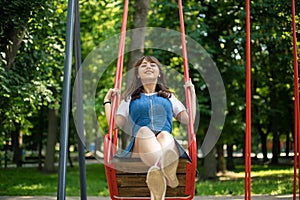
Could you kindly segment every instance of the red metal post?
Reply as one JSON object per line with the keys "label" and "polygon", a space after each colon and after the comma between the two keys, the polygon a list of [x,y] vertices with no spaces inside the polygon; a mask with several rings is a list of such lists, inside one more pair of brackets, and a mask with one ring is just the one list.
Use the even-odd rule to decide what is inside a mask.
{"label": "red metal post", "polygon": [[245,200],[250,200],[251,198],[251,56],[250,51],[251,53],[250,46],[250,0],[246,0],[246,128],[245,149]]}
{"label": "red metal post", "polygon": [[[298,66],[297,45],[296,31],[295,12],[295,1],[293,0],[291,1],[292,7],[292,19],[293,39],[293,45],[294,65],[294,189],[293,198],[294,200],[296,199],[297,177],[297,170],[299,174],[299,166],[300,160],[299,153],[300,149],[299,144],[300,133],[299,112],[299,93],[298,72]],[[300,179],[298,176],[298,188],[300,185]],[[300,193],[300,189],[298,192]]]}

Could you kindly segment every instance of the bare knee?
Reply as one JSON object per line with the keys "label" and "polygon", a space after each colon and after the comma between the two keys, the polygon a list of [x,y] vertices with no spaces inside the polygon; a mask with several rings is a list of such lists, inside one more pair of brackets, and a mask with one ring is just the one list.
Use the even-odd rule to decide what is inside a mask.
{"label": "bare knee", "polygon": [[176,150],[177,149],[176,146],[174,137],[169,133],[164,131],[160,133],[157,137],[157,139],[163,149],[172,149]]}
{"label": "bare knee", "polygon": [[157,135],[157,138],[163,140],[170,140],[174,139],[172,135],[171,133],[170,135],[170,133],[166,131],[162,131],[161,133]]}
{"label": "bare knee", "polygon": [[141,127],[137,133],[136,137],[136,141],[134,147],[134,151],[138,153],[143,162],[148,165],[151,166],[157,163],[162,155],[162,151],[161,147],[154,134],[149,128],[145,127]]}
{"label": "bare knee", "polygon": [[144,126],[140,128],[137,133],[136,137],[140,139],[148,139],[156,136],[153,134],[153,133],[148,127]]}

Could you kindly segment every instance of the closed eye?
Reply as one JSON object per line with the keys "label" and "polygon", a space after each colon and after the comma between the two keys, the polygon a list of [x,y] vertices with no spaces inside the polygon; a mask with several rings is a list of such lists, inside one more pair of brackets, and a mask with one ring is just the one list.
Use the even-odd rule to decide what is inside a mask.
{"label": "closed eye", "polygon": [[[154,63],[151,63],[150,65],[151,67],[155,67],[158,66]],[[140,67],[145,68],[143,67],[147,67],[147,64],[141,64]]]}

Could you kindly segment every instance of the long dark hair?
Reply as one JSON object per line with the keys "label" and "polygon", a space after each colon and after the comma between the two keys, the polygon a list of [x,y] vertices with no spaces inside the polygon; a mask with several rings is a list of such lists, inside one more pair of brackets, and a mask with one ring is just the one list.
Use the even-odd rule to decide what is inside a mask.
{"label": "long dark hair", "polygon": [[131,79],[131,83],[124,92],[123,97],[126,100],[128,100],[130,96],[132,100],[139,98],[141,93],[144,91],[143,85],[141,81],[138,77],[138,69],[141,64],[145,60],[151,63],[155,63],[158,66],[160,75],[158,78],[155,90],[158,94],[158,96],[160,96],[166,98],[170,98],[172,94],[172,93],[166,85],[165,76],[162,70],[162,64],[155,57],[151,56],[144,56],[139,59],[138,59],[133,68],[133,75],[129,78]]}

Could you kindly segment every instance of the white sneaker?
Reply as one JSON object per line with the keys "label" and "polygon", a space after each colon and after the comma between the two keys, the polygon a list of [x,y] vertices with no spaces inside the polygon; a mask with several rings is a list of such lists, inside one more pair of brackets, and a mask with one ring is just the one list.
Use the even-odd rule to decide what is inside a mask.
{"label": "white sneaker", "polygon": [[174,188],[178,186],[179,184],[179,182],[176,174],[179,161],[179,158],[177,154],[174,150],[168,149],[163,154],[161,161],[161,169],[163,173],[167,180],[167,184],[172,188]]}
{"label": "white sneaker", "polygon": [[166,180],[162,172],[159,167],[155,166],[153,166],[148,170],[146,182],[150,191],[151,196],[151,200],[163,200],[165,199],[166,187]]}

